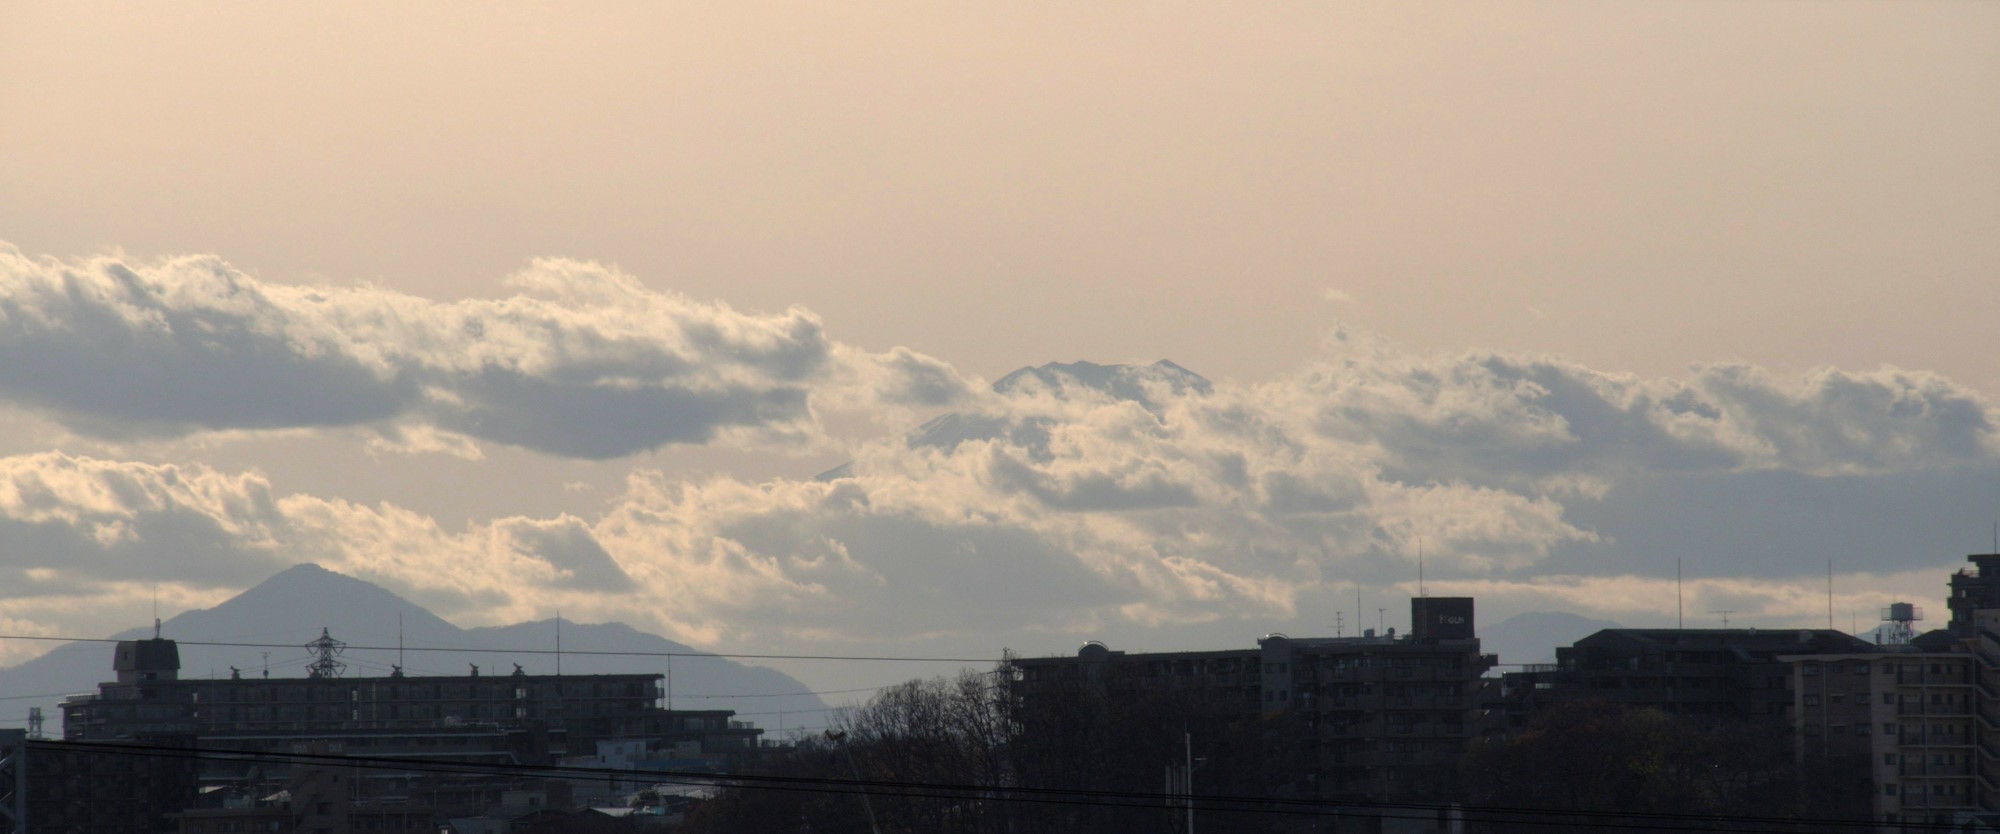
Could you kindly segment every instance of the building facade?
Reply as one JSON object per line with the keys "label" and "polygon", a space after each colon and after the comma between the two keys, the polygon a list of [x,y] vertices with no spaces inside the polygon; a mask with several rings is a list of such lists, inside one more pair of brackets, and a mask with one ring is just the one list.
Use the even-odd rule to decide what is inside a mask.
{"label": "building facade", "polygon": [[1791,682],[1795,692],[1795,723],[1800,757],[1820,756],[1853,773],[1865,773],[1875,816],[1891,831],[1912,825],[1924,830],[1958,821],[1963,815],[1989,811],[2000,795],[1982,788],[1981,780],[1991,780],[1993,756],[1981,754],[1981,698],[1980,662],[1971,646],[1958,645],[1925,650],[1920,645],[1860,654],[1793,658]]}
{"label": "building facade", "polygon": [[1143,693],[1174,693],[1189,712],[1210,719],[1285,727],[1290,737],[1275,748],[1297,758],[1280,769],[1294,778],[1284,789],[1300,794],[1378,800],[1448,796],[1460,757],[1480,729],[1480,678],[1498,659],[1479,652],[1471,598],[1413,598],[1410,635],[1368,635],[1350,638],[1295,638],[1280,634],[1263,636],[1256,648],[1196,652],[1126,653],[1092,642],[1070,657],[1012,659],[1018,713],[1054,710],[1062,699],[1084,691],[1115,702]]}
{"label": "building facade", "polygon": [[1681,629],[1622,629],[1603,629],[1567,647],[1557,647],[1557,663],[1529,666],[1506,674],[1488,691],[1488,731],[1503,735],[1523,731],[1536,714],[1560,703],[1587,700],[1607,702],[1631,708],[1650,708],[1708,725],[1751,721],[1782,729],[1792,723],[1794,696],[1790,656],[1870,652],[1873,644],[1835,630]]}
{"label": "building facade", "polygon": [[548,763],[576,751],[593,752],[597,741],[621,738],[695,739],[716,753],[755,750],[762,730],[734,720],[729,710],[669,711],[660,706],[662,676],[655,674],[507,675],[268,678],[180,680],[177,648],[173,640],[155,639],[119,642],[113,657],[117,680],[100,685],[97,694],[71,697],[62,704],[65,740],[97,741],[165,734],[189,735],[204,739],[329,739],[338,735],[425,735],[458,728],[497,728],[524,734],[513,753],[528,763]]}
{"label": "building facade", "polygon": [[[63,741],[31,744],[29,802],[48,824],[30,830],[154,831],[165,814],[188,810],[187,825],[209,830],[279,813],[263,797],[312,788],[298,777],[325,770],[320,754],[367,762],[339,769],[341,800],[291,801],[282,812],[300,822],[316,816],[323,801],[357,822],[304,823],[298,830],[370,830],[394,821],[394,830],[428,826],[433,819],[480,814],[523,789],[508,767],[558,765],[595,751],[601,743],[629,740],[695,753],[705,765],[723,770],[750,765],[763,731],[724,710],[667,710],[660,705],[660,674],[506,675],[343,677],[180,679],[176,642],[157,638],[118,643],[112,656],[116,680],[100,684],[96,694],[69,698],[63,704]],[[110,755],[112,747],[162,747],[152,756]],[[192,807],[198,789],[205,800],[231,797],[232,807]],[[113,816],[136,821],[128,825],[108,827]],[[174,768],[141,767],[147,761],[174,763]]]}
{"label": "building facade", "polygon": [[[46,740],[22,740],[16,752],[23,803],[20,830],[31,832],[92,832],[96,834],[153,834],[175,830],[165,815],[184,809],[196,801],[198,761],[185,755],[164,755],[148,748],[186,749],[192,740],[179,736],[150,736],[126,740],[126,744],[80,744]],[[10,830],[0,823],[0,831]]]}

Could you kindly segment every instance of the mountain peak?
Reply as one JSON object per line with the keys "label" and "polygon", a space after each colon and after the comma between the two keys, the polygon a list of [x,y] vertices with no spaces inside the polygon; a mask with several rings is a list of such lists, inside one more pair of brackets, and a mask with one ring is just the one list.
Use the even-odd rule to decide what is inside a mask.
{"label": "mountain peak", "polygon": [[992,385],[993,390],[1004,394],[1036,383],[1058,392],[1071,387],[1085,388],[1123,400],[1151,405],[1145,389],[1150,384],[1164,384],[1176,396],[1191,392],[1202,396],[1212,392],[1212,382],[1166,358],[1149,365],[1112,364],[1105,365],[1084,361],[1066,363],[1054,362],[1034,367],[1023,367],[1003,377]]}

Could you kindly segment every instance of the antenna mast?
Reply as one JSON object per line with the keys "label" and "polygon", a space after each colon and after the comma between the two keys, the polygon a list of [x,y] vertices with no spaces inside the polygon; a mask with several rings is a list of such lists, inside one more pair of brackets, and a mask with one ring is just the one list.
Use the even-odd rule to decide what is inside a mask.
{"label": "antenna mast", "polygon": [[1729,614],[1736,613],[1737,609],[1727,609],[1725,610],[1712,610],[1708,613],[1721,615],[1724,630],[1728,629],[1728,620]]}
{"label": "antenna mast", "polygon": [[1682,584],[1682,558],[1676,557],[1676,593],[1677,615],[1677,630],[1684,630],[1684,622]]}

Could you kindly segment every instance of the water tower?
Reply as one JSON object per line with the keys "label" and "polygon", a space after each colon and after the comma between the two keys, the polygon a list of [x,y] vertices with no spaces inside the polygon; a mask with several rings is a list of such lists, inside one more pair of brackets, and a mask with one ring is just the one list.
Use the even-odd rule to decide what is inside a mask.
{"label": "water tower", "polygon": [[1882,609],[1881,619],[1887,624],[1880,631],[1882,642],[1887,645],[1901,645],[1909,643],[1917,634],[1914,623],[1923,619],[1922,609],[1906,602],[1894,602],[1888,608]]}

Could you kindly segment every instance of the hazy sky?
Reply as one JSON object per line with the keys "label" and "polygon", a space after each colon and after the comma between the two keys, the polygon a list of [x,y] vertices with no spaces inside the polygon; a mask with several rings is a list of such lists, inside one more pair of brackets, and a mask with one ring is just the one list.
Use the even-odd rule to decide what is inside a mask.
{"label": "hazy sky", "polygon": [[[618,619],[715,649],[1063,650],[1092,635],[1163,645],[1244,643],[1261,631],[1324,632],[1356,581],[1397,609],[1421,538],[1440,589],[1480,594],[1483,620],[1544,607],[1654,623],[1675,557],[1705,580],[1703,605],[1773,626],[1823,620],[1825,557],[1842,573],[1841,622],[1900,593],[1927,602],[2000,511],[2000,370],[1990,335],[2000,314],[2000,5],[1990,3],[988,4],[124,4],[0,2],[0,250],[0,627],[98,634],[139,623],[156,579],[174,605],[205,605],[304,558],[383,583],[466,625],[565,613]],[[1165,357],[1215,382],[1207,394],[1139,375],[1146,397],[1106,397],[1079,381],[994,394],[985,385],[1017,367],[1055,361],[1149,363]],[[950,444],[904,442],[922,421],[951,412],[967,422]],[[811,479],[850,459],[852,478]]]}

